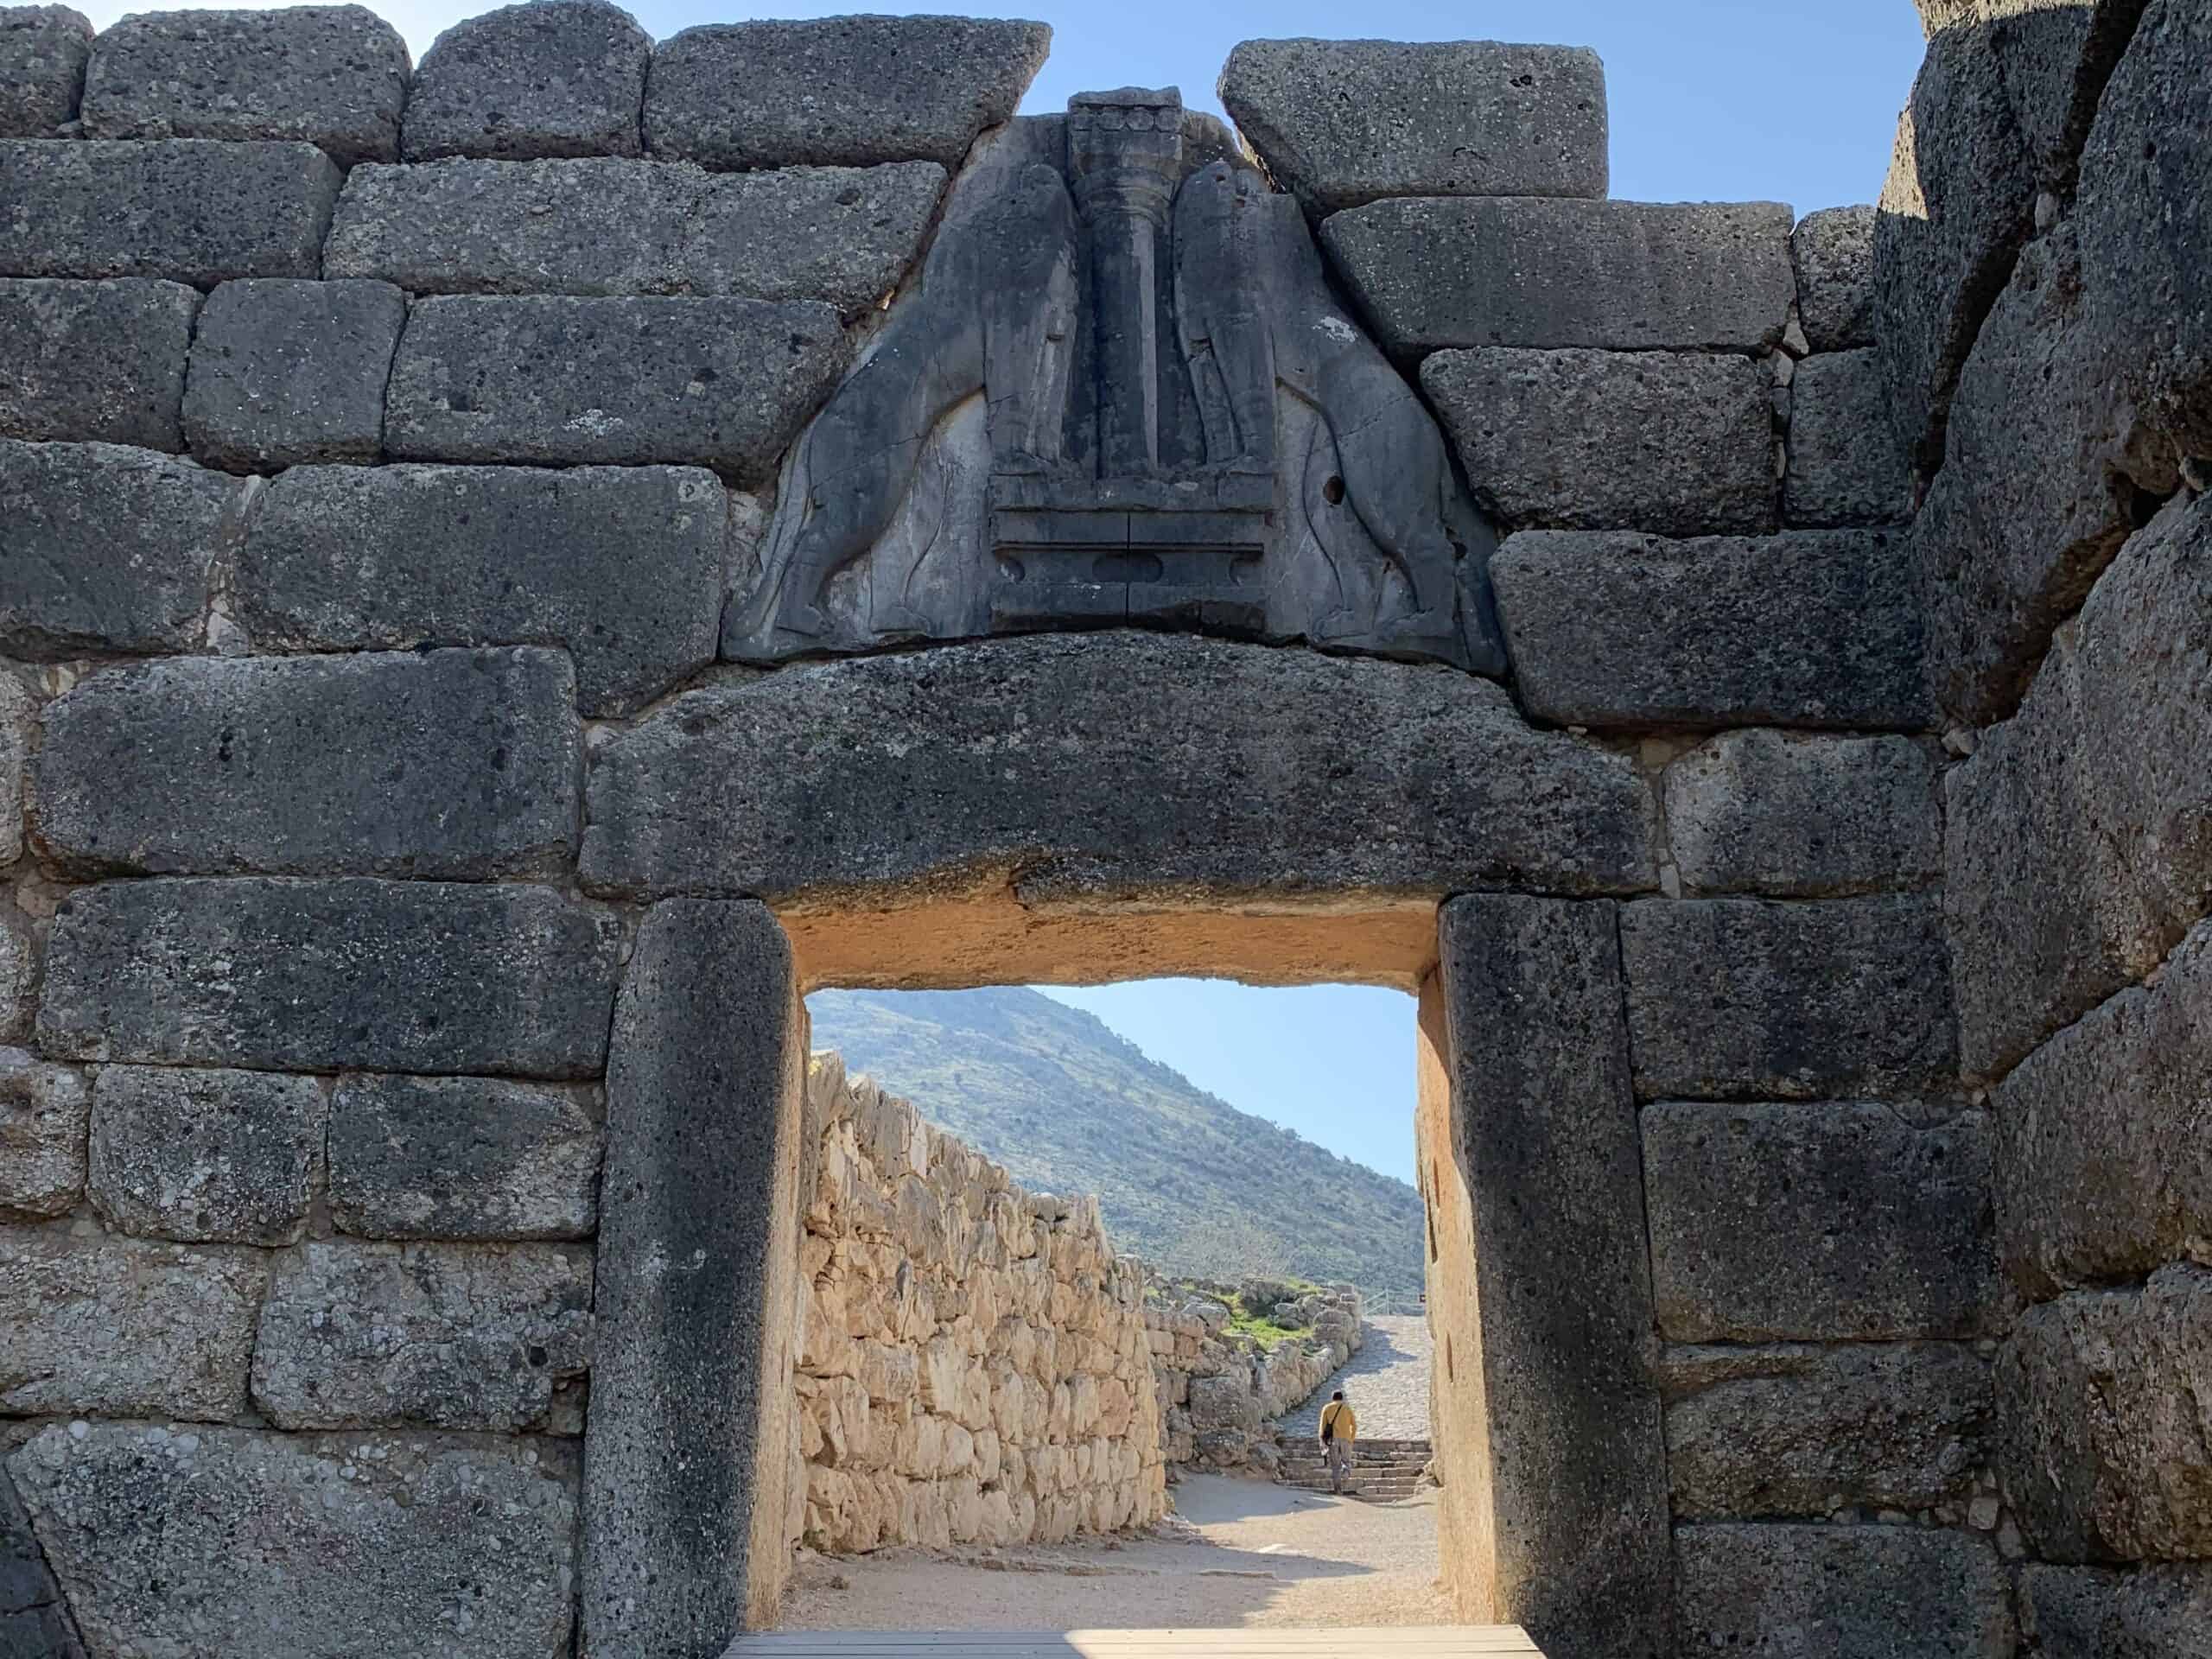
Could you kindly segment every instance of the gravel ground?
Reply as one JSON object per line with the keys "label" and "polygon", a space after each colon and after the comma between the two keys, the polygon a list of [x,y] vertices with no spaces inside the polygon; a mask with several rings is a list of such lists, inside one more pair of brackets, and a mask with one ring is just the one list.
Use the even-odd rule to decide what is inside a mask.
{"label": "gravel ground", "polygon": [[1334,1389],[1343,1389],[1357,1415],[1358,1435],[1363,1439],[1426,1439],[1431,1432],[1428,1401],[1431,1357],[1430,1335],[1425,1317],[1375,1317],[1365,1319],[1363,1348],[1301,1408],[1274,1421],[1286,1433],[1309,1438],[1318,1436],[1319,1412]]}

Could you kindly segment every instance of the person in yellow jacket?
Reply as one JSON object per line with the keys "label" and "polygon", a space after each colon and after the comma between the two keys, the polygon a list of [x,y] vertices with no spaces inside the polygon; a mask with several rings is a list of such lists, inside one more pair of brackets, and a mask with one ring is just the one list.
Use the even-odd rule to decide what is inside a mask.
{"label": "person in yellow jacket", "polygon": [[1342,1390],[1337,1390],[1320,1413],[1319,1440],[1325,1453],[1332,1480],[1332,1491],[1339,1495],[1344,1494],[1357,1427],[1356,1415]]}

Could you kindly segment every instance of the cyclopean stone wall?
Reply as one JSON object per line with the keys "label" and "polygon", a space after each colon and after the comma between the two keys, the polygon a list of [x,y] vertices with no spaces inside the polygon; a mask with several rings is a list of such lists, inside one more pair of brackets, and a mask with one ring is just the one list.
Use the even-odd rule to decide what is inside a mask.
{"label": "cyclopean stone wall", "polygon": [[1363,1345],[1360,1294],[1350,1286],[1311,1291],[1276,1306],[1276,1322],[1292,1328],[1312,1327],[1309,1333],[1265,1348],[1253,1337],[1230,1332],[1228,1296],[1240,1294],[1234,1287],[1204,1287],[1177,1281],[1147,1300],[1143,1317],[1162,1415],[1164,1455],[1169,1465],[1275,1471],[1279,1458],[1272,1421],[1305,1402]]}
{"label": "cyclopean stone wall", "polygon": [[803,1471],[792,1487],[803,1543],[824,1552],[858,1552],[888,1545],[1011,1544],[1147,1525],[1166,1512],[1160,1411],[1152,1377],[1140,1263],[1113,1254],[1095,1200],[1023,1192],[1007,1174],[865,1077],[849,1079],[836,1054],[817,1054],[810,1066],[802,1131],[804,1233],[799,1243],[802,1339],[796,1380]]}

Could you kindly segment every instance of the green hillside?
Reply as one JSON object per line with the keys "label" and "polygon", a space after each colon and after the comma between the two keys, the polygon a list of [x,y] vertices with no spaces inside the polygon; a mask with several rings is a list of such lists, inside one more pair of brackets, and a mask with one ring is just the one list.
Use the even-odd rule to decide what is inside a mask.
{"label": "green hillside", "polygon": [[1093,1016],[1023,988],[941,993],[820,992],[810,999],[814,1047],[842,1052],[850,1069],[912,1100],[925,1116],[1007,1167],[1026,1187],[1063,1193],[1097,1192],[1115,1243],[1174,1274],[1228,1279],[1261,1273],[1357,1285],[1370,1293],[1418,1294],[1422,1283],[1422,1204],[1414,1188],[1340,1157],[1264,1120],[1236,1110],[1116,1035]]}

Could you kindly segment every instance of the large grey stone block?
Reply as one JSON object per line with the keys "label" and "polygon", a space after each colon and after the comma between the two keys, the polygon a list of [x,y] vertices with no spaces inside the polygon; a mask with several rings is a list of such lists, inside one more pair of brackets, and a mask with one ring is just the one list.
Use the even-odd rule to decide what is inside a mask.
{"label": "large grey stone block", "polygon": [[1316,217],[1387,197],[1605,197],[1608,182],[1608,111],[1603,62],[1589,49],[1465,41],[1442,42],[1290,39],[1243,41],[1232,50],[1219,77],[1218,95],[1242,136],[1277,186],[1292,193]]}
{"label": "large grey stone block", "polygon": [[0,1465],[0,1651],[15,1659],[84,1659],[59,1586],[48,1568],[29,1516],[4,1470]]}
{"label": "large grey stone block", "polygon": [[2073,192],[2082,151],[2111,76],[2146,9],[2145,0],[2075,0],[2066,5],[2036,4],[2035,0],[1974,0],[1975,10],[1999,59],[2009,100],[2043,188],[2064,196]]}
{"label": "large grey stone block", "polygon": [[0,525],[4,525],[8,556],[0,562],[0,648],[15,657],[47,659],[99,652],[144,653],[191,649],[200,639],[211,563],[233,528],[244,497],[238,480],[138,448],[102,444],[37,444],[0,439]]}
{"label": "large grey stone block", "polygon": [[346,650],[543,642],[566,647],[575,663],[577,703],[586,715],[626,715],[715,657],[730,517],[722,485],[703,469],[663,467],[448,467],[404,466],[293,468],[271,482],[256,504],[232,580],[237,616],[261,649]]}
{"label": "large grey stone block", "polygon": [[87,17],[71,8],[55,4],[0,7],[0,137],[40,139],[59,137],[59,130],[76,118],[86,66],[94,33]]}
{"label": "large grey stone block", "polygon": [[100,278],[131,276],[168,279],[204,288],[238,276],[318,276],[321,246],[343,177],[336,164],[312,144],[280,143],[0,141],[0,276]]}
{"label": "large grey stone block", "polygon": [[22,856],[24,845],[24,783],[40,704],[21,677],[0,671],[0,865],[12,864]]}
{"label": "large grey stone block", "polygon": [[251,1374],[254,1403],[276,1426],[292,1430],[399,1427],[512,1433],[545,1427],[556,1389],[587,1370],[591,1332],[592,1268],[588,1250],[556,1245],[409,1244],[312,1241],[276,1267],[261,1315]]}
{"label": "large grey stone block", "polygon": [[2023,1636],[2036,1642],[2036,1651],[2050,1659],[2212,1659],[2212,1567],[2201,1563],[2125,1573],[2085,1567],[2029,1565],[2022,1573],[2020,1585]]}
{"label": "large grey stone block", "polygon": [[1822,210],[1809,213],[1798,222],[1790,238],[1799,316],[1809,346],[1815,353],[1839,352],[1875,344],[1873,244],[1877,210],[1872,204]]}
{"label": "large grey stone block", "polygon": [[238,879],[125,881],[77,889],[61,904],[54,920],[39,1025],[41,1048],[57,1057],[299,1070],[356,1069],[588,1077],[602,1063],[620,938],[613,916],[543,887],[350,880],[320,881]]}
{"label": "large grey stone block", "polygon": [[269,471],[300,463],[374,461],[380,451],[385,385],[406,312],[407,296],[397,286],[375,282],[248,279],[221,284],[210,297],[198,321],[183,406],[183,429],[195,455],[207,464],[242,471]]}
{"label": "large grey stone block", "polygon": [[1768,382],[1758,365],[1741,354],[1501,349],[1440,352],[1422,361],[1421,382],[1440,412],[1475,494],[1513,528],[1635,529],[1670,536],[1764,531],[1775,527],[1777,496]]}
{"label": "large grey stone block", "polygon": [[1668,1466],[1676,1516],[1685,1519],[1817,1518],[1846,1505],[1917,1511],[1962,1500],[1976,1471],[1986,1465],[1991,1399],[1990,1364],[1965,1343],[1895,1344],[1671,1350],[1667,1366],[1679,1394],[1666,1409]]}
{"label": "large grey stone block", "polygon": [[868,168],[802,167],[730,175],[663,162],[603,158],[524,162],[456,160],[432,166],[356,168],[340,198],[325,256],[327,275],[382,277],[416,293],[740,296],[760,300],[821,300],[852,319],[876,306],[900,282],[928,231],[948,175],[935,162],[902,162]]}
{"label": "large grey stone block", "polygon": [[2040,1295],[2063,1287],[2139,1276],[2178,1256],[2212,1255],[2212,1137],[2202,1134],[2199,1116],[2212,1096],[2212,922],[2195,929],[2151,984],[2126,988],[2043,1044],[2016,1067],[1994,1092],[1999,1232],[2008,1267],[2024,1291]]}
{"label": "large grey stone block", "polygon": [[1531,713],[1548,721],[1611,728],[1764,725],[1919,729],[1929,722],[1922,678],[1920,623],[1903,537],[1871,531],[1790,532],[1776,537],[1671,540],[1635,534],[1518,533],[1502,545],[1491,567],[1519,690]]}
{"label": "large grey stone block", "polygon": [[76,1414],[223,1421],[244,1412],[257,1313],[270,1276],[266,1255],[74,1234],[67,1223],[36,1227],[0,1227],[0,1410],[15,1416]]}
{"label": "large grey stone block", "polygon": [[814,302],[772,303],[737,298],[583,298],[543,296],[451,296],[420,301],[411,308],[388,391],[386,448],[396,459],[555,463],[695,463],[713,466],[741,484],[761,482],[843,370],[849,348],[834,308]]}
{"label": "large grey stone block", "polygon": [[464,18],[440,34],[413,74],[404,118],[401,149],[410,162],[463,156],[519,160],[566,156],[638,156],[642,149],[640,123],[652,41],[627,12],[605,0],[531,0]]}
{"label": "large grey stone block", "polygon": [[[1025,899],[1084,901],[1229,889],[1255,895],[1446,893],[1507,883],[1589,893],[1635,890],[1652,883],[1649,801],[1625,759],[1568,736],[1529,729],[1499,688],[1452,671],[1128,632],[1027,639],[804,666],[686,695],[594,755],[583,868],[593,887],[629,894],[702,890],[773,898],[830,888],[917,893],[989,871],[1018,871]],[[887,798],[901,802],[899,830],[887,836],[880,812]]]}
{"label": "large grey stone block", "polygon": [[330,1209],[335,1225],[347,1234],[385,1238],[479,1241],[588,1238],[595,1228],[603,1134],[598,1115],[579,1090],[487,1078],[354,1075],[341,1079],[333,1097],[328,1141]]}
{"label": "large grey stone block", "polygon": [[1939,769],[1929,748],[1906,737],[1815,737],[1756,728],[1719,734],[1669,763],[1664,774],[1663,792],[1669,843],[1686,892],[1700,895],[1751,893],[1779,897],[1831,897],[1929,885],[1943,874]]}
{"label": "large grey stone block", "polygon": [[1725,1103],[1663,1102],[1643,1111],[1643,1158],[1649,1206],[1654,1291],[1660,1328],[1672,1340],[1692,1342],[1882,1339],[1980,1336],[1999,1329],[2004,1312],[1993,1241],[1988,1126],[1978,1112],[1922,1128],[1885,1104],[1865,1102]]}
{"label": "large grey stone block", "polygon": [[690,28],[656,46],[646,91],[644,124],[648,149],[661,156],[740,170],[803,164],[863,165],[920,158],[955,168],[982,130],[1008,121],[1047,54],[1052,30],[1043,23],[943,16],[842,16],[806,21],[756,21]]}
{"label": "large grey stone block", "polygon": [[97,1652],[230,1655],[240,1659],[357,1659],[366,1652],[398,1659],[549,1659],[567,1652],[573,1623],[577,1474],[573,1456],[555,1441],[410,1435],[292,1436],[223,1428],[181,1433],[154,1427],[97,1424],[80,1435],[59,1424],[43,1430],[8,1462],[77,1620]]}
{"label": "large grey stone block", "polygon": [[47,707],[36,770],[41,851],[59,865],[81,873],[387,874],[461,878],[562,871],[578,833],[582,746],[572,667],[562,653],[535,647],[325,657],[186,658],[93,676]]}
{"label": "large grey stone block", "polygon": [[393,26],[360,5],[306,5],[265,10],[191,10],[131,14],[107,29],[96,40],[85,82],[81,112],[87,137],[99,139],[297,140],[318,145],[341,165],[396,156],[410,62],[405,44]]}
{"label": "large grey stone block", "polygon": [[1330,217],[1322,240],[1385,348],[1394,353],[1481,346],[1759,351],[1778,343],[1786,327],[1793,290],[1790,210],[1778,204],[1675,204],[1512,198],[1383,200]]}
{"label": "large grey stone block", "polygon": [[2039,1559],[2069,1563],[2192,1559],[2212,1555],[2212,1462],[2208,1462],[2206,1401],[2212,1398],[2212,1270],[2185,1263],[2162,1268],[2142,1289],[2074,1293],[2027,1311],[1998,1357],[1996,1371],[2005,1487]]}
{"label": "large grey stone block", "polygon": [[327,1112],[324,1087],[315,1078],[251,1071],[110,1065],[100,1070],[93,1093],[89,1156],[89,1195],[94,1209],[109,1225],[124,1233],[184,1242],[276,1245],[296,1243],[305,1230],[314,1177],[321,1160]]}
{"label": "large grey stone block", "polygon": [[45,279],[0,280],[0,435],[26,440],[88,440],[171,451],[183,448],[178,416],[186,385],[185,366],[200,297],[194,290],[177,283],[136,279],[100,283]]}
{"label": "large grey stone block", "polygon": [[1904,1526],[1707,1525],[1681,1528],[1676,1539],[1681,1638],[1686,1652],[1726,1649],[1745,1659],[1794,1659],[1802,1655],[1829,1659],[2011,1659],[2016,1636],[2005,1573],[1988,1541],[1970,1534]]}
{"label": "large grey stone block", "polygon": [[0,1048],[0,1216],[10,1219],[41,1218],[67,1214],[82,1197],[86,1179],[90,1093],[83,1076],[72,1068],[48,1064],[22,1049]]}
{"label": "large grey stone block", "polygon": [[1878,349],[1869,348],[1810,357],[1796,365],[1792,384],[1788,463],[1784,488],[1784,519],[1794,526],[1822,526],[1894,523],[1911,516],[1912,490],[1908,456],[1894,429]]}

